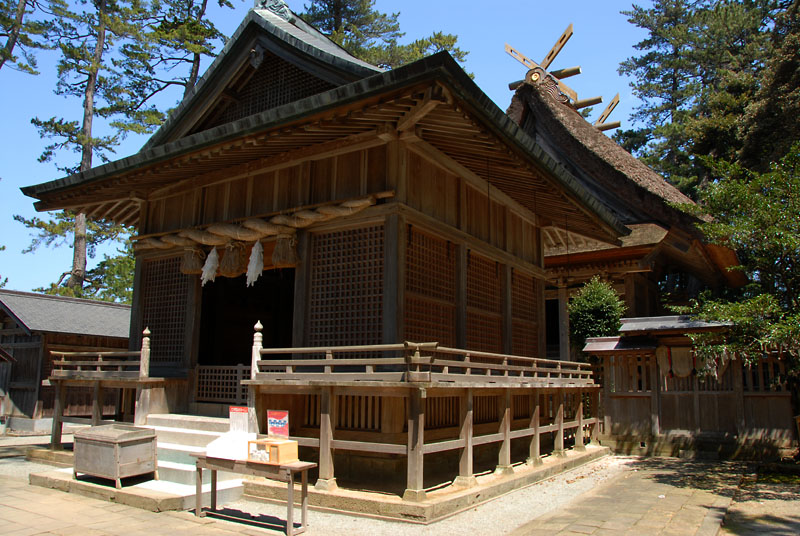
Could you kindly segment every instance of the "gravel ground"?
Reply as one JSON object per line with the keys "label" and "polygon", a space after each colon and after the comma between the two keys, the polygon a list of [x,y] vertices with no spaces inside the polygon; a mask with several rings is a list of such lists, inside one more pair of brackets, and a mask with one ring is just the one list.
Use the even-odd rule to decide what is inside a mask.
{"label": "gravel ground", "polygon": [[[436,523],[427,526],[415,524],[315,511],[309,511],[308,535],[349,536],[365,534],[380,536],[475,534],[508,534],[518,527],[569,502],[599,484],[627,470],[633,458],[623,457],[607,457],[538,483],[505,495]],[[227,508],[257,515],[273,516],[283,519],[286,511],[284,506],[247,500],[226,504]]]}

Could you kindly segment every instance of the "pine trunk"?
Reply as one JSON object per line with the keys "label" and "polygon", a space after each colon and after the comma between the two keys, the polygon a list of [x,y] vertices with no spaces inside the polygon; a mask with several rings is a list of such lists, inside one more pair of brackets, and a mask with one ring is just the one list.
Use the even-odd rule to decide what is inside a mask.
{"label": "pine trunk", "polygon": [[[105,0],[101,0],[97,3],[98,23],[95,48],[93,56],[93,64],[88,76],[84,97],[84,111],[82,129],[84,140],[80,169],[83,172],[91,169],[93,148],[92,131],[96,86],[105,43],[106,23],[106,5]],[[85,214],[77,213],[75,219],[73,253],[73,265],[67,286],[73,288],[82,288],[86,277],[87,251],[87,223]]]}
{"label": "pine trunk", "polygon": [[18,40],[22,27],[25,12],[26,0],[18,0],[15,18],[8,34],[8,38],[2,52],[0,55],[0,68],[1,70],[6,61],[12,57],[14,49]]}

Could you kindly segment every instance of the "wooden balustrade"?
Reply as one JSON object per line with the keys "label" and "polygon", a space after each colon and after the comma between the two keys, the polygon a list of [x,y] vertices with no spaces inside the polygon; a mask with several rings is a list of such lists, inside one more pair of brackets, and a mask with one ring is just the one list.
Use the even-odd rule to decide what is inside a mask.
{"label": "wooden balustrade", "polygon": [[56,380],[70,379],[89,380],[128,379],[145,378],[149,377],[150,345],[150,329],[144,329],[141,351],[70,352],[50,351],[53,357],[51,379]]}
{"label": "wooden balustrade", "polygon": [[[594,386],[592,371],[589,364],[458,349],[440,346],[435,342],[418,343],[414,342],[377,345],[355,345],[330,347],[262,348],[262,327],[259,322],[255,327],[250,380],[261,381],[282,380],[418,382],[453,382],[543,386]],[[263,359],[271,355],[279,358]],[[286,359],[283,356],[301,356]]]}

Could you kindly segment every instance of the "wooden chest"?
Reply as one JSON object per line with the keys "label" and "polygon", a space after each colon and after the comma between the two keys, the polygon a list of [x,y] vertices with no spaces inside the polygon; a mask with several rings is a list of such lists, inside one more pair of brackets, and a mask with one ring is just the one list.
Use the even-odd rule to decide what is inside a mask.
{"label": "wooden chest", "polygon": [[248,461],[273,464],[284,464],[298,461],[298,444],[296,440],[266,438],[248,442]]}
{"label": "wooden chest", "polygon": [[113,424],[93,427],[74,433],[74,477],[77,478],[78,473],[114,480],[117,489],[121,488],[121,478],[157,472],[156,434],[154,430],[122,424]]}

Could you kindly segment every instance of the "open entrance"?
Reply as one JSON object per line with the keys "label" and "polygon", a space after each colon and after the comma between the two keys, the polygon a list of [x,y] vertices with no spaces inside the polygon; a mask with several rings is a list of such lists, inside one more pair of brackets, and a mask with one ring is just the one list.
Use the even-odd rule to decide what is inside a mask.
{"label": "open entrance", "polygon": [[245,275],[234,278],[217,277],[216,281],[207,283],[202,290],[201,328],[198,361],[199,365],[250,365],[254,325],[259,320],[263,326],[263,348],[292,347],[292,329],[295,269],[285,269],[264,271],[253,286],[247,287]]}
{"label": "open entrance", "polygon": [[557,299],[550,299],[545,301],[546,337],[546,357],[552,359],[560,359],[560,347],[559,310],[559,303]]}
{"label": "open entrance", "polygon": [[253,286],[247,287],[245,275],[234,278],[219,277],[213,282],[209,282],[202,288],[202,298],[198,352],[196,401],[229,404],[244,404],[247,399],[247,391],[239,382],[250,377],[251,353],[255,322],[260,321],[263,326],[263,348],[292,347],[292,330],[295,270],[291,268],[265,271]]}

